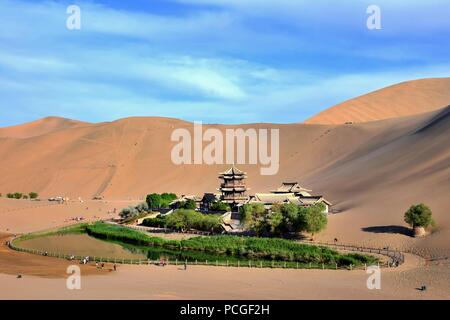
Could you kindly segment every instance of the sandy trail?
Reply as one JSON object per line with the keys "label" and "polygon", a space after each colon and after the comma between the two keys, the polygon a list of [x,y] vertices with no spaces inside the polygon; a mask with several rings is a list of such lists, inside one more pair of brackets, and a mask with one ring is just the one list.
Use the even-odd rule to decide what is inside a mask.
{"label": "sandy trail", "polygon": [[[112,271],[108,277],[94,275],[82,277],[82,290],[68,290],[65,285],[66,278],[48,279],[26,276],[20,279],[7,275],[0,274],[0,282],[11,289],[0,292],[0,299],[165,299],[229,299],[233,300],[244,299],[449,299],[449,273],[445,268],[433,267],[433,276],[426,267],[408,266],[395,270],[383,270],[381,276],[381,290],[368,290],[366,284],[368,275],[363,271],[304,270],[260,269],[191,266],[185,271],[181,267],[171,266],[162,267],[154,266],[119,266],[117,273]],[[415,289],[423,285],[426,274],[430,275],[427,284],[427,291],[423,292]],[[446,284],[442,276],[438,282],[435,277],[444,275],[448,278]]]}

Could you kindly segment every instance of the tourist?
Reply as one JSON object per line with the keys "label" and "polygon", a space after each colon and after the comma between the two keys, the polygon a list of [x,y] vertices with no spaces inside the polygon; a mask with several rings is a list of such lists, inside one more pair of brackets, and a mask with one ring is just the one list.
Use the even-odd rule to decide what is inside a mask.
{"label": "tourist", "polygon": [[117,267],[115,263],[113,267],[114,271],[117,271]]}
{"label": "tourist", "polygon": [[184,270],[187,270],[187,262],[185,262],[184,265]]}

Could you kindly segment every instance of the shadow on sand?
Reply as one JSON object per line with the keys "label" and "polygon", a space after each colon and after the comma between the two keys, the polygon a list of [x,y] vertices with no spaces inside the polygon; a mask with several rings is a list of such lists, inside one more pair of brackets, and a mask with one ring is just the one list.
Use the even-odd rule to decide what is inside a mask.
{"label": "shadow on sand", "polygon": [[411,229],[403,226],[390,225],[388,226],[378,226],[366,227],[362,228],[362,231],[374,233],[385,233],[396,234],[400,234],[412,237],[413,233]]}

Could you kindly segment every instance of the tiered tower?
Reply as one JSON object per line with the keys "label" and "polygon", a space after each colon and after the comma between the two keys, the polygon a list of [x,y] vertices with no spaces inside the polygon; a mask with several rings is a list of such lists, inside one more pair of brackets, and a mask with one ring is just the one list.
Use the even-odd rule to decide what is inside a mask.
{"label": "tiered tower", "polygon": [[233,166],[230,169],[224,172],[220,173],[219,177],[222,181],[218,190],[221,192],[221,201],[222,201],[231,205],[232,209],[246,202],[248,198],[246,194],[247,188],[245,184],[245,180],[247,177],[246,173]]}

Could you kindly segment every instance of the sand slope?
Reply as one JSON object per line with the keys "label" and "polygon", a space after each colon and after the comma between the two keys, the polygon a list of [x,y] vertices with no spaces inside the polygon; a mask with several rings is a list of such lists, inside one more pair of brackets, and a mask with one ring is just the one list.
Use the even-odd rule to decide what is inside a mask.
{"label": "sand slope", "polygon": [[31,122],[24,124],[8,127],[0,128],[0,137],[23,138],[28,138],[37,136],[49,133],[55,131],[69,128],[82,126],[89,125],[88,123],[59,117],[47,117],[42,119]]}
{"label": "sand slope", "polygon": [[347,122],[365,122],[392,118],[417,114],[442,108],[450,104],[450,78],[433,78],[429,79],[423,79],[405,82],[384,88],[370,93],[344,102],[330,108],[306,120],[305,123],[316,124],[343,124]]}

